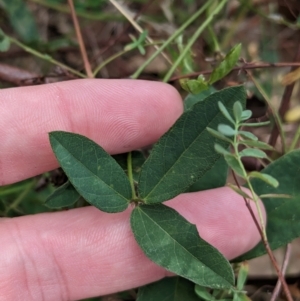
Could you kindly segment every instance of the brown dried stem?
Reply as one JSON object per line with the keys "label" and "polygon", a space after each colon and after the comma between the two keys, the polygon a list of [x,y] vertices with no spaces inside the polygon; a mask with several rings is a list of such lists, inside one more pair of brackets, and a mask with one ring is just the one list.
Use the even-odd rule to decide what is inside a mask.
{"label": "brown dried stem", "polygon": [[[289,261],[291,253],[291,244],[288,244],[286,248],[285,254],[284,257],[282,267],[282,271],[281,269],[283,276],[286,272],[286,271]],[[276,285],[271,297],[270,301],[276,301],[281,289],[281,282],[279,281],[277,281]]]}
{"label": "brown dried stem", "polygon": [[[289,290],[288,286],[282,273],[279,267],[276,259],[272,251],[268,241],[265,237],[262,229],[256,217],[250,204],[250,201],[243,197],[245,204],[248,209],[253,220],[258,230],[262,240],[263,244],[270,259],[277,273],[279,280],[281,283],[287,299],[287,301],[293,301],[293,299]],[[236,184],[239,189],[241,189],[241,187],[237,179],[236,175],[234,171],[232,171],[232,174]]]}
{"label": "brown dried stem", "polygon": [[[235,67],[231,70],[234,71],[240,71],[254,69],[273,68],[292,67],[296,67],[294,68],[300,67],[300,62],[291,62],[271,63],[262,62],[258,63],[249,63],[245,62],[242,66]],[[184,75],[176,76],[171,78],[169,81],[170,82],[185,78],[193,78],[202,75],[210,74],[214,71],[212,70],[203,70],[205,71],[191,73]]]}
{"label": "brown dried stem", "polygon": [[72,18],[76,34],[80,49],[81,54],[83,61],[86,73],[89,78],[93,78],[93,74],[88,58],[85,46],[83,40],[79,24],[77,16],[75,10],[73,0],[68,0],[68,5],[69,3]]}
{"label": "brown dried stem", "polygon": [[[289,109],[290,101],[295,84],[295,81],[291,84],[286,86],[282,97],[278,113],[280,118],[283,119],[284,116],[288,109]],[[279,130],[278,126],[274,126],[269,139],[269,143],[271,146],[275,146],[279,134]],[[297,52],[294,61],[296,64],[300,64],[299,62],[300,60],[300,43],[299,41]],[[297,66],[293,64],[294,65],[290,65],[291,67],[291,71],[297,70]]]}

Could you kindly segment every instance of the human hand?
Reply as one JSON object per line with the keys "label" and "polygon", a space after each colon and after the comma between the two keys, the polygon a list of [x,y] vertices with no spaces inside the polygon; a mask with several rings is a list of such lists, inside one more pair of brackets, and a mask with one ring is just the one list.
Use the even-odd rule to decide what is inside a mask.
{"label": "human hand", "polygon": [[[51,149],[48,138],[48,133],[55,130],[62,130],[82,134],[95,141],[111,154],[127,152],[153,143],[163,135],[182,113],[182,102],[176,90],[165,84],[144,81],[122,80],[90,80],[71,81],[40,86],[0,90],[0,185],[10,184],[56,168],[58,164]],[[86,207],[62,212],[40,214],[9,219],[2,219],[0,223],[0,301],[76,300],[93,296],[102,295],[137,287],[160,279],[170,274],[149,260],[143,253],[137,244],[130,229],[129,217],[130,209],[113,215],[102,212],[93,207]],[[259,234],[241,197],[227,187],[200,192],[180,195],[166,204],[175,209],[192,223],[196,224],[201,237],[216,247],[230,260],[252,248],[259,240]]]}

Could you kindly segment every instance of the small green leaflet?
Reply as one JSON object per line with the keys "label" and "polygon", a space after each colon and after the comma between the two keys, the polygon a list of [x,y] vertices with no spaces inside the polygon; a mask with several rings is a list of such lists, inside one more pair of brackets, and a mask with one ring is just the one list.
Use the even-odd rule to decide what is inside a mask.
{"label": "small green leaflet", "polygon": [[[140,176],[138,189],[140,198],[144,199],[145,203],[156,203],[168,200],[187,190],[190,186],[202,177],[211,169],[220,156],[215,150],[214,147],[216,140],[205,128],[209,127],[216,130],[220,123],[224,124],[228,123],[227,119],[221,113],[218,106],[218,101],[222,102],[231,113],[234,101],[241,101],[243,106],[245,103],[246,95],[243,86],[236,87],[228,88],[211,95],[204,100],[195,104],[192,108],[186,111],[177,121],[174,125],[155,145],[150,155],[142,167]],[[228,143],[223,141],[218,141],[219,144],[226,148],[228,147]]]}
{"label": "small green leaflet", "polygon": [[[261,173],[272,176],[279,182],[279,186],[275,188],[260,179],[255,178],[251,180],[252,185],[256,194],[258,195],[275,194],[283,195],[281,198],[273,197],[262,199],[266,209],[268,218],[267,227],[267,235],[270,246],[272,249],[276,249],[287,244],[297,237],[300,237],[300,154],[300,150],[296,150],[283,156],[266,167]],[[256,247],[247,253],[235,259],[234,261],[238,262],[257,257],[266,253],[265,249],[262,243],[259,243]],[[291,196],[291,198],[286,198],[287,194]]]}
{"label": "small green leaflet", "polygon": [[131,195],[131,189],[129,181],[126,175],[120,166],[109,154],[93,141],[81,135],[60,131],[49,133],[51,146],[61,166],[67,175],[69,180],[76,189],[85,200],[99,209],[106,212],[120,212],[125,210],[128,206]]}
{"label": "small green leaflet", "polygon": [[197,284],[213,288],[232,288],[234,284],[234,276],[231,266],[225,257],[219,251],[202,239],[199,236],[196,226],[191,224],[173,209],[161,204],[153,205],[140,205],[133,210],[131,217],[131,227],[137,242],[148,258],[152,260],[157,264],[176,274],[185,278]]}
{"label": "small green leaflet", "polygon": [[249,157],[262,158],[266,158],[267,156],[265,152],[261,150],[258,149],[247,148],[243,149],[243,150],[239,152],[239,156],[242,157]]}
{"label": "small green leaflet", "polygon": [[56,189],[47,199],[45,203],[48,207],[53,208],[59,208],[72,206],[74,204],[79,200],[80,196],[80,195],[69,181],[68,181]]}
{"label": "small green leaflet", "polygon": [[253,171],[248,174],[249,179],[250,178],[257,178],[276,188],[279,184],[277,180],[273,177],[267,174],[262,173],[254,171]]}
{"label": "small green leaflet", "polygon": [[159,281],[140,288],[138,292],[137,301],[186,301],[200,301],[194,290],[195,284],[181,277],[168,277]]}

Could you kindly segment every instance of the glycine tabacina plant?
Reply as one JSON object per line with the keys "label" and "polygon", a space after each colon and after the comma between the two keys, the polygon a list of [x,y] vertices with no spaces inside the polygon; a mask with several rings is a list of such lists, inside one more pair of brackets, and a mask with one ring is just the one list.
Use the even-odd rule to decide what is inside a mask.
{"label": "glycine tabacina plant", "polygon": [[[60,187],[48,198],[47,205],[53,208],[71,206],[82,198],[100,210],[109,213],[122,212],[129,207],[133,207],[130,219],[133,235],[146,256],[159,265],[179,276],[165,279],[141,288],[138,295],[138,301],[164,300],[216,300],[218,292],[226,290],[234,300],[242,300],[244,295],[242,290],[245,279],[245,269],[241,268],[236,283],[232,266],[220,252],[201,238],[195,226],[189,222],[172,208],[165,206],[164,202],[184,192],[197,191],[213,188],[225,185],[229,166],[246,181],[251,195],[236,187],[232,186],[237,192],[256,202],[259,196],[263,201],[268,215],[268,225],[264,231],[272,250],[284,245],[300,235],[299,201],[300,191],[300,174],[297,167],[300,157],[300,151],[293,151],[281,157],[267,166],[262,172],[254,172],[247,174],[240,159],[245,156],[252,156],[256,158],[269,158],[261,149],[273,149],[268,145],[260,141],[250,132],[245,131],[243,127],[255,125],[245,121],[251,116],[251,112],[245,109],[246,94],[242,85],[211,93],[204,100],[202,95],[191,96],[185,111],[171,128],[153,147],[148,158],[139,151],[114,156],[110,156],[102,147],[86,137],[75,133],[56,131],[49,134],[51,146],[60,165],[68,177],[68,181]],[[259,244],[253,249],[235,260],[237,262],[259,256],[266,252],[263,245]],[[205,288],[211,288],[215,292],[212,296]],[[285,170],[289,170],[289,176],[283,175]],[[243,150],[238,149],[240,145],[246,146]]]}

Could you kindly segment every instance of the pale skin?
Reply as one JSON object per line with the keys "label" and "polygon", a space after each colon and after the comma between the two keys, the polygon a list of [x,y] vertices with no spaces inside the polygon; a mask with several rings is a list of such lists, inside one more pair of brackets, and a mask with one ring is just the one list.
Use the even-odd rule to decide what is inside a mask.
{"label": "pale skin", "polygon": [[[0,186],[11,184],[56,168],[58,164],[51,150],[48,138],[49,131],[60,130],[78,133],[87,136],[99,144],[107,151],[112,154],[127,152],[154,143],[176,121],[183,111],[182,101],[177,91],[170,86],[161,83],[127,80],[77,80],[32,87],[5,89],[0,91]],[[6,218],[0,221],[0,301],[44,301],[75,300],[122,291],[156,281],[171,274],[147,259],[135,241],[131,232],[129,222],[130,208],[124,212],[115,214],[104,213],[92,207],[86,207],[68,211],[53,213],[47,213],[10,219]],[[174,208],[187,219],[196,225],[201,236],[221,251],[229,260],[252,248],[259,240],[259,235],[242,198],[228,188],[220,188],[201,192],[181,195],[165,203]]]}

